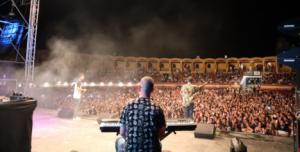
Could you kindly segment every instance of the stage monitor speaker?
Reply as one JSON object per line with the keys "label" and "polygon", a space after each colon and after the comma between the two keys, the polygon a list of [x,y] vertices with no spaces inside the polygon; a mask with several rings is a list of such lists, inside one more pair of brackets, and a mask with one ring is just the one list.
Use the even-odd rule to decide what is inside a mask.
{"label": "stage monitor speaker", "polygon": [[247,148],[244,144],[239,138],[236,137],[231,140],[230,152],[247,152]]}
{"label": "stage monitor speaker", "polygon": [[215,126],[212,124],[205,124],[199,123],[201,124],[198,124],[195,130],[194,135],[196,138],[200,138],[213,139],[215,135]]}
{"label": "stage monitor speaker", "polygon": [[65,108],[61,108],[58,113],[58,117],[65,118],[69,118],[69,119],[73,118],[74,114],[74,110],[72,108],[68,108],[64,107]]}

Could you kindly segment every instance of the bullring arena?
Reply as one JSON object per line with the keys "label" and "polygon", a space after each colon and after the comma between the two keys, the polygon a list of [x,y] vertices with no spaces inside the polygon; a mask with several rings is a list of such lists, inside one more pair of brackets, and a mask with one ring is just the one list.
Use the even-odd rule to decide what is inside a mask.
{"label": "bullring arena", "polygon": [[87,1],[59,0],[44,1],[40,0],[1,0],[0,7],[0,152],[149,152],[292,152],[300,152],[300,15],[297,2],[287,0],[283,2],[243,1],[191,1],[169,0],[148,1],[92,0]]}
{"label": "bullring arena", "polygon": [[[98,118],[119,118],[120,112],[129,100],[136,98],[138,93],[136,84],[142,75],[149,75],[154,77],[156,82],[155,90],[153,96],[154,101],[163,108],[165,115],[168,119],[175,119],[182,118],[181,99],[179,94],[180,88],[187,76],[192,75],[195,84],[209,83],[204,88],[195,98],[194,122],[201,123],[215,124],[217,131],[214,139],[204,139],[194,138],[194,131],[178,131],[177,134],[171,134],[162,141],[163,149],[165,151],[179,152],[183,151],[194,152],[202,151],[213,152],[229,151],[232,138],[236,137],[240,138],[247,147],[249,151],[266,151],[275,152],[292,151],[294,146],[294,140],[293,136],[294,132],[292,120],[294,120],[293,107],[295,102],[293,96],[293,82],[295,77],[292,71],[286,67],[276,67],[276,62],[272,57],[256,59],[258,58],[248,58],[249,64],[245,63],[245,69],[257,68],[259,64],[267,66],[262,68],[262,72],[263,80],[260,86],[255,91],[251,90],[240,90],[239,83],[242,77],[240,68],[226,71],[209,72],[205,73],[197,72],[195,67],[191,68],[194,64],[194,60],[207,66],[207,62],[212,63],[211,67],[230,67],[224,63],[218,66],[220,59],[211,62],[212,59],[198,60],[200,59],[191,60],[185,64],[186,59],[181,60],[177,59],[162,59],[161,62],[166,61],[165,68],[170,68],[168,72],[163,72],[159,66],[158,69],[148,69],[140,70],[144,67],[139,65],[139,61],[144,62],[146,58],[127,58],[116,57],[111,64],[114,66],[111,71],[106,73],[107,76],[98,77],[92,81],[88,78],[82,82],[83,86],[87,90],[83,95],[82,101],[80,105],[81,119],[75,120],[58,117],[59,109],[73,107],[72,98],[72,88],[71,83],[63,80],[59,82],[52,81],[36,84],[32,96],[39,100],[38,107],[34,114],[33,139],[32,143],[33,151],[37,152],[41,150],[45,151],[114,151],[114,144],[117,137],[115,133],[104,133],[99,130]],[[127,74],[128,78],[135,78],[131,81],[119,79],[123,81],[116,81],[119,75],[124,76],[125,72],[128,73],[130,66],[120,65],[120,63],[132,65],[134,62],[137,69],[133,69],[131,75]],[[175,61],[181,65],[172,67],[172,61]],[[243,63],[245,59],[236,60],[234,63]],[[148,65],[153,60],[149,58],[149,62],[143,63]],[[123,74],[121,69],[117,67],[123,67]],[[138,72],[143,70],[143,74]],[[286,126],[282,128],[279,125]],[[216,71],[216,69],[210,71]]]}

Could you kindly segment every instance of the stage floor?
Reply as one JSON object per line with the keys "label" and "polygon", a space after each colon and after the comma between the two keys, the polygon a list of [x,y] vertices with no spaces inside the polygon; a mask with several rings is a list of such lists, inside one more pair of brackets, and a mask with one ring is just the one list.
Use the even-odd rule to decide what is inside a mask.
{"label": "stage floor", "polygon": [[[91,118],[83,118],[80,120],[74,120],[64,119],[56,117],[56,111],[54,111],[43,109],[36,109],[34,113],[33,120],[32,148],[32,152],[115,152],[114,143],[117,135],[113,133],[100,133],[99,126],[96,120]],[[193,132],[189,131],[185,131],[170,135],[162,141],[163,150],[171,152],[229,152],[231,137],[223,135],[218,135],[214,140],[210,140],[194,138]],[[243,143],[247,146],[249,152],[289,152],[293,151],[293,139],[284,137],[268,137],[263,140],[259,139],[242,139]]]}

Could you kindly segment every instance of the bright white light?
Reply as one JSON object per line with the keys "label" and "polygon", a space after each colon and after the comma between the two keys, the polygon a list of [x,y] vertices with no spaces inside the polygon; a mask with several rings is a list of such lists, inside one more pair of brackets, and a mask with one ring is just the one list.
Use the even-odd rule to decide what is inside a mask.
{"label": "bright white light", "polygon": [[88,84],[89,83],[85,82],[84,81],[83,86],[88,86]]}
{"label": "bright white light", "polygon": [[47,82],[46,81],[43,85],[43,87],[49,87],[51,85]]}
{"label": "bright white light", "polygon": [[119,87],[123,87],[125,85],[121,82],[119,82],[118,85]]}
{"label": "bright white light", "polygon": [[100,86],[104,86],[105,85],[103,81],[102,83],[101,81]]}
{"label": "bright white light", "polygon": [[293,24],[288,24],[284,25],[284,28],[294,28],[296,26]]}
{"label": "bright white light", "polygon": [[33,83],[29,83],[29,87],[32,87],[33,85]]}
{"label": "bright white light", "polygon": [[20,84],[19,82],[18,87],[21,88],[22,86],[21,82]]}
{"label": "bright white light", "polygon": [[128,82],[127,86],[128,84],[128,86],[132,86],[132,82]]}
{"label": "bright white light", "polygon": [[284,59],[284,62],[295,62],[295,59]]}
{"label": "bright white light", "polygon": [[69,85],[68,82],[64,82],[63,85],[63,86],[67,87]]}
{"label": "bright white light", "polygon": [[269,61],[267,64],[268,66],[272,66],[272,65]]}
{"label": "bright white light", "polygon": [[111,82],[109,82],[108,85],[111,86],[114,84]]}
{"label": "bright white light", "polygon": [[55,84],[59,86],[63,84],[61,83],[63,82],[59,81]]}
{"label": "bright white light", "polygon": [[97,85],[93,82],[91,82],[90,85],[92,87],[96,86]]}

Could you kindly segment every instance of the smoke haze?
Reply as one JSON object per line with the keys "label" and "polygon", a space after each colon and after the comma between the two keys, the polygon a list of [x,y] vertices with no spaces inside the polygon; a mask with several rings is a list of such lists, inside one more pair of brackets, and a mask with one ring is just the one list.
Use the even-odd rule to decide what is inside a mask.
{"label": "smoke haze", "polygon": [[[274,3],[274,8],[269,8],[269,3],[263,3],[259,1],[251,1],[243,3],[235,1],[227,1],[216,3],[201,1],[182,1],[172,0],[137,1],[133,0],[127,1],[120,1],[116,0],[106,1],[93,0],[81,1],[66,0],[64,1],[55,0],[51,1],[41,1],[41,7],[39,25],[38,38],[37,42],[39,48],[44,48],[50,52],[46,62],[41,60],[36,69],[38,77],[42,80],[46,80],[50,78],[60,77],[60,79],[70,79],[75,76],[70,74],[77,70],[75,73],[83,72],[92,75],[99,75],[99,72],[93,72],[99,70],[99,61],[89,60],[85,60],[81,58],[82,54],[103,55],[139,56],[152,57],[177,57],[181,58],[188,57],[193,58],[197,56],[204,57],[222,57],[226,54],[228,57],[261,56],[275,55],[276,41],[277,34],[276,26],[286,18],[289,14],[282,14],[279,9],[287,9],[294,5]],[[291,13],[300,14],[293,9],[289,9]],[[107,68],[105,62],[101,62],[103,69]],[[82,69],[98,69],[96,70],[80,70]],[[277,16],[275,21],[272,16]],[[40,54],[37,58],[44,55]]]}

